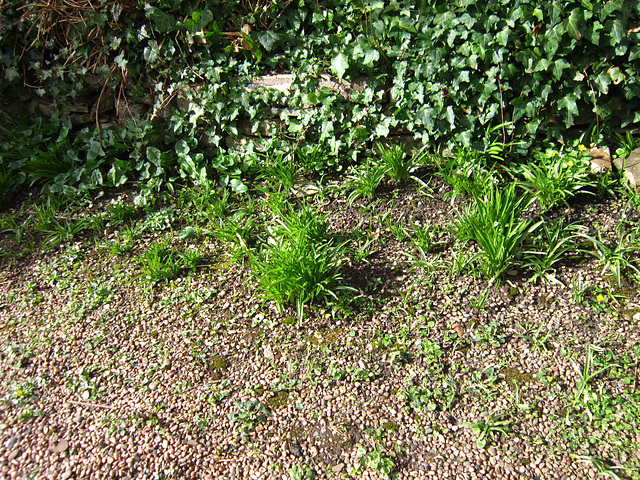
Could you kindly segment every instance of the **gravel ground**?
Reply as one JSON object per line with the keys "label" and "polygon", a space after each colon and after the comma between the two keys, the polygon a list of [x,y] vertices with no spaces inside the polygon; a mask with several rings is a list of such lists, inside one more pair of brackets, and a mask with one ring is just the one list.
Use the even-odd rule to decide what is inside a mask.
{"label": "gravel ground", "polygon": [[[247,265],[229,263],[216,240],[203,236],[185,241],[205,253],[205,267],[166,283],[151,283],[143,279],[135,257],[164,232],[146,232],[130,255],[110,256],[106,244],[118,229],[108,226],[103,234],[14,258],[5,257],[0,268],[0,399],[0,478],[93,479],[115,478],[256,479],[351,478],[560,479],[591,478],[611,472],[622,478],[639,478],[640,394],[636,391],[640,328],[640,299],[636,285],[616,286],[592,257],[574,257],[558,267],[558,285],[527,283],[526,272],[514,270],[499,287],[474,276],[467,267],[455,273],[456,256],[471,253],[457,248],[450,233],[438,234],[444,243],[419,264],[410,260],[417,252],[408,239],[399,240],[390,227],[401,222],[447,226],[455,210],[444,200],[445,186],[434,187],[431,197],[421,195],[409,184],[384,192],[373,208],[357,203],[351,207],[340,198],[323,202],[336,232],[366,232],[373,241],[369,258],[344,265],[345,280],[358,291],[334,308],[313,305],[300,325],[293,321],[293,308],[280,315],[275,306],[258,299],[255,282]],[[588,198],[554,214],[581,220],[593,232],[611,236],[627,201]],[[593,356],[588,382],[579,382],[590,351]],[[627,219],[638,222],[638,210],[630,210]]]}

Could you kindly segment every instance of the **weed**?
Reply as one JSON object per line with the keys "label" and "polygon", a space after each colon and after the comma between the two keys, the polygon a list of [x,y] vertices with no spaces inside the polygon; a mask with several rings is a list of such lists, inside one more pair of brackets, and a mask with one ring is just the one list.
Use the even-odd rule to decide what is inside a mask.
{"label": "weed", "polygon": [[385,174],[385,170],[375,163],[371,161],[367,161],[366,163],[360,166],[354,174],[348,176],[349,181],[348,188],[352,190],[347,202],[352,203],[359,198],[363,197],[369,200],[373,199],[378,188]]}
{"label": "weed", "polygon": [[467,422],[462,424],[463,427],[470,428],[476,437],[476,445],[480,448],[484,448],[491,443],[494,438],[502,434],[507,435],[510,431],[511,420],[505,419],[506,415],[502,414],[498,415],[489,415],[486,420],[473,422]]}
{"label": "weed", "polygon": [[615,153],[618,158],[626,159],[635,149],[640,148],[640,139],[635,138],[631,132],[626,132],[626,136],[622,136],[620,133],[616,133],[615,135],[619,145]]}
{"label": "weed", "polygon": [[360,462],[362,466],[379,472],[388,478],[392,478],[392,473],[396,466],[393,460],[380,446],[376,445],[373,451],[367,452],[363,447],[359,447],[358,452],[360,456]]}
{"label": "weed", "polygon": [[197,266],[200,260],[201,256],[197,251],[189,251],[181,254],[173,250],[163,242],[153,244],[144,255],[138,258],[137,261],[143,272],[145,278],[151,282],[166,281],[175,278],[184,270],[190,271]]}
{"label": "weed", "polygon": [[109,226],[118,226],[128,221],[133,218],[137,211],[137,207],[123,203],[120,201],[109,203],[106,209],[106,212],[109,219]]}
{"label": "weed", "polygon": [[262,180],[275,191],[287,193],[293,188],[300,169],[300,168],[294,161],[292,156],[281,151],[276,151],[269,159],[261,168],[262,172],[257,178]]}
{"label": "weed", "polygon": [[519,324],[515,325],[524,332],[515,335],[530,342],[538,352],[547,352],[549,348],[549,339],[551,335],[551,331],[544,328],[544,324],[540,324],[536,329],[530,326],[525,327]]}
{"label": "weed", "polygon": [[248,243],[251,236],[257,228],[255,217],[251,214],[244,210],[238,210],[231,216],[227,218],[219,218],[214,230],[210,233],[216,238],[226,244],[228,252],[234,262],[240,261],[246,257],[249,253]]}
{"label": "weed", "polygon": [[257,425],[267,420],[267,418],[270,414],[270,412],[264,404],[258,400],[254,399],[252,399],[245,401],[236,401],[235,404],[236,409],[228,414],[231,421],[240,424],[238,430],[244,440],[246,439],[250,433],[254,431]]}
{"label": "weed", "polygon": [[497,187],[489,188],[486,193],[481,196],[476,196],[474,204],[470,207],[465,209],[454,224],[454,232],[462,241],[475,240],[483,250],[473,258],[481,259],[484,274],[492,281],[499,277],[512,265],[513,259],[521,243],[538,225],[521,218],[522,214],[530,203],[530,199],[525,196],[519,196],[515,184],[511,183],[502,192]]}
{"label": "weed", "polygon": [[380,169],[384,171],[392,180],[398,181],[408,179],[412,170],[416,164],[416,157],[407,155],[403,147],[399,145],[395,145],[390,147],[386,147],[378,142],[377,147],[380,154],[380,158],[377,163]]}
{"label": "weed", "polygon": [[299,465],[295,464],[290,467],[288,472],[290,480],[311,480],[315,479],[315,474],[313,470],[309,466],[305,465]]}
{"label": "weed", "polygon": [[281,312],[285,303],[295,303],[298,319],[302,321],[304,305],[313,300],[337,299],[336,291],[352,290],[340,284],[342,279],[340,272],[341,261],[346,252],[347,241],[340,243],[326,233],[328,224],[325,218],[309,207],[304,207],[299,211],[275,208],[279,223],[268,228],[268,238],[258,253],[252,256],[253,269],[257,276],[265,299],[275,301]]}
{"label": "weed", "polygon": [[523,266],[533,271],[533,275],[529,281],[534,282],[541,280],[549,283],[562,284],[555,276],[555,265],[563,260],[567,255],[581,251],[574,242],[580,237],[579,233],[584,232],[585,228],[575,222],[564,227],[564,219],[560,218],[553,220],[543,219],[539,229],[533,239],[531,246],[524,253]]}
{"label": "weed", "polygon": [[570,361],[579,379],[576,386],[575,398],[573,404],[574,408],[579,402],[583,405],[589,418],[593,420],[593,414],[590,408],[590,404],[594,401],[598,402],[601,398],[603,392],[594,392],[592,382],[593,379],[608,369],[620,366],[616,364],[608,364],[593,372],[594,358],[594,351],[599,352],[604,352],[603,348],[593,345],[588,345],[584,363],[581,368],[575,360]]}
{"label": "weed", "polygon": [[146,217],[140,229],[155,232],[163,232],[172,228],[172,224],[175,220],[175,210],[171,208],[163,208],[158,210],[149,212]]}
{"label": "weed", "polygon": [[438,169],[438,173],[453,190],[445,195],[453,203],[458,195],[466,196],[470,196],[482,194],[489,187],[494,186],[498,183],[498,179],[494,173],[485,167],[482,152],[471,149],[465,149],[458,151],[454,158],[445,158],[438,155],[433,155],[432,157]]}
{"label": "weed", "polygon": [[312,175],[318,175],[321,177],[331,172],[339,171],[338,158],[330,153],[328,150],[319,144],[315,144],[311,145],[306,145],[299,148],[295,151],[303,172]]}
{"label": "weed", "polygon": [[477,311],[483,311],[490,293],[490,289],[486,288],[484,291],[473,297],[470,297],[469,300],[470,305]]}
{"label": "weed", "polygon": [[625,234],[621,228],[622,222],[616,227],[618,239],[611,245],[604,242],[599,230],[597,239],[583,233],[575,234],[593,243],[595,250],[594,255],[598,258],[603,265],[601,276],[609,272],[614,276],[619,286],[622,285],[622,275],[626,272],[632,272],[637,275],[640,275],[640,269],[634,265],[630,259],[631,254],[640,250],[640,245],[632,234]]}
{"label": "weed", "polygon": [[412,240],[416,247],[423,256],[435,251],[440,247],[446,244],[446,241],[439,240],[439,237],[443,234],[439,227],[429,224],[425,225],[414,225]]}
{"label": "weed", "polygon": [[591,171],[590,158],[583,149],[578,148],[567,151],[551,149],[536,154],[534,160],[528,164],[523,164],[513,170],[517,174],[521,175],[524,179],[518,183],[531,191],[539,202],[543,212],[561,203],[568,205],[567,200],[579,192],[588,192],[595,184],[590,175]]}
{"label": "weed", "polygon": [[433,369],[434,378],[424,378],[421,383],[417,385],[410,384],[404,387],[398,394],[399,398],[405,401],[407,408],[415,412],[440,411],[449,411],[453,406],[457,397],[457,386],[453,380],[444,378],[436,373],[440,368]]}
{"label": "weed", "polygon": [[4,400],[6,404],[16,407],[22,407],[31,403],[36,400],[42,387],[48,382],[42,377],[37,377],[32,380],[24,381],[13,385],[10,393],[8,393]]}
{"label": "weed", "polygon": [[390,231],[395,237],[398,242],[404,242],[408,237],[408,233],[406,229],[405,224],[402,218],[398,219],[399,220],[394,220],[389,217],[387,217],[385,221],[387,227]]}

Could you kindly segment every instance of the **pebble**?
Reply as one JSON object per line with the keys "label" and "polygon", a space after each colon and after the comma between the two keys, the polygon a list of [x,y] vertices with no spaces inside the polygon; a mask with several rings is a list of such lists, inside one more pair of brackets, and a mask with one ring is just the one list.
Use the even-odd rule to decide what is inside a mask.
{"label": "pebble", "polygon": [[7,440],[6,445],[5,444],[7,450],[9,450],[18,442],[19,438],[20,437],[14,436],[12,436]]}
{"label": "pebble", "polygon": [[68,449],[69,445],[68,441],[66,439],[62,439],[64,440],[59,441],[55,446],[50,449],[53,453],[62,453],[66,451]]}

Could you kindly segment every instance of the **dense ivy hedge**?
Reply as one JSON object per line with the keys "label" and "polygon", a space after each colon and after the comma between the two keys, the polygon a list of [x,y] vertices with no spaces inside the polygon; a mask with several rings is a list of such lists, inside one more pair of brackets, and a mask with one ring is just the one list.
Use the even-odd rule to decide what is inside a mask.
{"label": "dense ivy hedge", "polygon": [[[25,4],[10,0],[1,7],[0,62],[3,90],[14,84],[32,85],[40,95],[60,100],[82,96],[87,89],[87,78],[108,78],[110,88],[141,96],[152,94],[156,104],[147,121],[128,128],[132,135],[144,136],[143,147],[131,153],[142,161],[139,175],[151,177],[161,169],[161,154],[181,142],[173,157],[192,162],[180,172],[190,177],[212,161],[189,154],[207,143],[218,150],[216,163],[227,151],[224,138],[238,135],[240,120],[273,117],[273,103],[286,103],[301,110],[297,116],[281,113],[282,136],[296,140],[311,139],[335,153],[348,151],[353,159],[372,141],[401,129],[426,142],[450,141],[467,145],[480,141],[490,127],[507,122],[514,123],[503,135],[521,140],[520,150],[549,138],[560,138],[579,116],[590,122],[599,132],[640,123],[640,3],[635,0],[588,1],[492,0],[486,2],[429,0],[351,1],[342,0],[237,2],[214,0],[153,0],[145,3],[134,0],[104,0],[73,7],[56,0]],[[257,73],[292,72],[298,78],[292,93],[284,100],[278,92],[246,91],[245,86]],[[365,76],[369,85],[346,101],[339,93],[318,89],[318,76],[325,71],[350,81]],[[234,164],[230,169],[232,176],[251,167]],[[112,179],[130,176],[124,169]]]}

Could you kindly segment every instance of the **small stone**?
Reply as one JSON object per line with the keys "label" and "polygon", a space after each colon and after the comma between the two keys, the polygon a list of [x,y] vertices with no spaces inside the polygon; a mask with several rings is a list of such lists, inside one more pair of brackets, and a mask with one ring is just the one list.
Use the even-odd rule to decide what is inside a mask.
{"label": "small stone", "polygon": [[13,436],[9,438],[6,443],[6,449],[9,450],[18,442],[19,438],[15,436]]}
{"label": "small stone", "polygon": [[153,391],[154,390],[159,386],[159,382],[157,381],[152,381],[149,385],[149,389]]}
{"label": "small stone", "polygon": [[510,276],[516,276],[518,274],[517,270],[513,269],[508,269],[506,273]]}
{"label": "small stone", "polygon": [[594,148],[586,152],[592,157],[591,164],[591,169],[592,173],[598,173],[612,168],[611,156],[608,148],[605,149],[601,148]]}
{"label": "small stone", "polygon": [[334,474],[338,474],[344,469],[345,465],[344,463],[340,463],[338,464],[333,466],[331,469]]}
{"label": "small stone", "polygon": [[302,457],[303,454],[301,446],[297,443],[292,443],[289,445],[289,449],[292,455],[296,457]]}
{"label": "small stone", "polygon": [[275,359],[273,352],[270,346],[271,345],[266,344],[263,348],[263,352],[266,360],[273,362]]}
{"label": "small stone", "polygon": [[66,468],[68,469],[61,475],[60,479],[63,480],[67,480],[71,477],[72,473],[72,471],[70,468]]}
{"label": "small stone", "polygon": [[53,453],[62,453],[68,449],[69,445],[68,441],[65,439],[63,439],[55,446],[50,449]]}

